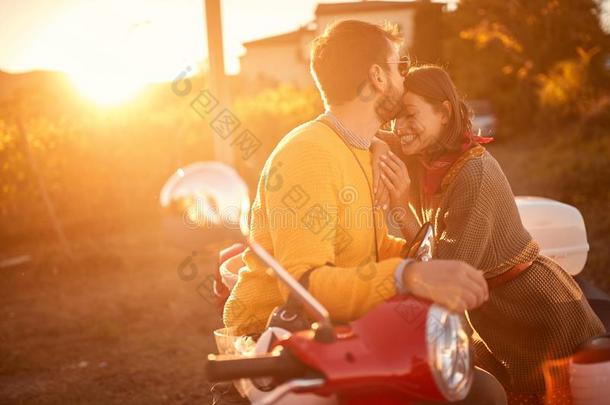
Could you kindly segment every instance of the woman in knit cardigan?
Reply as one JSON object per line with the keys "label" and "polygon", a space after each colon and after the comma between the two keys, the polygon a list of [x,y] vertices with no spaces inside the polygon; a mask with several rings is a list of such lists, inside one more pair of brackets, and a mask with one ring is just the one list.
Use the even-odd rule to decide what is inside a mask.
{"label": "woman in knit cardigan", "polygon": [[576,283],[558,264],[539,254],[539,247],[522,225],[510,186],[497,162],[482,145],[492,140],[472,134],[469,110],[460,98],[448,74],[439,67],[426,66],[409,70],[404,83],[403,109],[396,121],[393,134],[379,134],[383,141],[376,141],[372,149],[376,168],[380,181],[375,190],[380,199],[382,184],[389,190],[391,214],[400,225],[406,239],[410,240],[418,226],[426,222],[432,222],[437,236],[436,257],[442,259],[459,259],[482,271],[490,287],[490,300],[477,309],[468,312],[468,317],[477,334],[475,344],[478,365],[495,375],[502,383],[507,391],[510,403],[534,404],[547,402],[555,404],[570,403],[569,380],[565,361],[583,341],[604,332],[604,327],[590,307]]}

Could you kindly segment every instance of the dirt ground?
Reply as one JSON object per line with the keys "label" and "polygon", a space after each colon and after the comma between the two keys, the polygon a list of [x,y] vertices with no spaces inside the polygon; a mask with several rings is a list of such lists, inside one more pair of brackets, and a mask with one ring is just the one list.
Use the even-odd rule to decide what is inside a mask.
{"label": "dirt ground", "polygon": [[205,276],[212,271],[215,260],[212,254],[203,253],[195,257],[196,273],[179,273],[178,267],[188,254],[168,245],[159,230],[152,228],[73,242],[78,256],[74,263],[66,263],[58,259],[53,247],[39,248],[15,247],[13,254],[33,253],[38,258],[29,264],[0,270],[0,403],[104,403],[211,403],[203,367],[206,353],[216,350],[211,331],[220,326],[220,319],[206,292]]}

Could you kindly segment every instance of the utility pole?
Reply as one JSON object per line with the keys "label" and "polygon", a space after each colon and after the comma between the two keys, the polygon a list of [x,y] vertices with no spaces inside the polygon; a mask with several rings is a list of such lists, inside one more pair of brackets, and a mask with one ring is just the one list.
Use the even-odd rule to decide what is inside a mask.
{"label": "utility pole", "polygon": [[[223,40],[222,33],[221,9],[220,0],[205,0],[206,28],[207,26],[209,68],[208,76],[209,88],[211,92],[219,101],[221,105],[228,106],[230,101],[227,80],[225,73],[224,66]],[[230,142],[213,133],[215,158],[220,161],[230,165],[233,163],[233,155]]]}

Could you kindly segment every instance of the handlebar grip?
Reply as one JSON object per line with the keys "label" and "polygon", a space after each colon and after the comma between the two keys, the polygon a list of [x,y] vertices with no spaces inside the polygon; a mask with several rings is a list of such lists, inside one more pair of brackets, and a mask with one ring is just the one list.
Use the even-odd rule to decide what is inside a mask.
{"label": "handlebar grip", "polygon": [[284,380],[295,378],[302,376],[307,372],[308,368],[288,353],[282,351],[282,355],[274,355],[268,354],[245,358],[222,358],[219,356],[209,355],[205,367],[206,374],[208,381],[214,382],[225,381],[243,378],[272,377],[280,378]]}

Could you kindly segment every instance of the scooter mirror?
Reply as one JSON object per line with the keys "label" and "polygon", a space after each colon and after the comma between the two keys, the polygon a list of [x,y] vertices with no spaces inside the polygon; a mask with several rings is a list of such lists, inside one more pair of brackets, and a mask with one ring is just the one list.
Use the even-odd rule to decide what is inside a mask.
{"label": "scooter mirror", "polygon": [[434,254],[434,230],[431,223],[425,223],[420,229],[416,235],[407,252],[406,257],[420,261],[428,261],[432,259]]}
{"label": "scooter mirror", "polygon": [[247,222],[250,205],[248,187],[235,170],[228,166],[218,162],[198,162],[178,169],[166,182],[162,188],[160,195],[160,202],[163,213],[163,225],[170,242],[181,248],[195,251],[200,250],[211,243],[228,243],[243,239],[242,233],[248,230]]}

